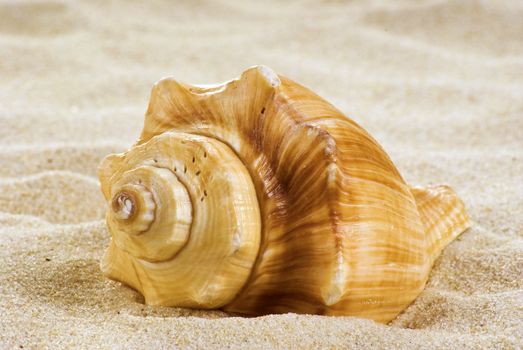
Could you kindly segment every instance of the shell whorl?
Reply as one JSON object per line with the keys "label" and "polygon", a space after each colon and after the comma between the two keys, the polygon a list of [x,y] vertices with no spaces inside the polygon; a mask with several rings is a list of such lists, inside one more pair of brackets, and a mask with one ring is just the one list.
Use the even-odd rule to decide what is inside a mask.
{"label": "shell whorl", "polygon": [[108,211],[108,225],[113,238],[109,252],[102,264],[104,271],[110,276],[121,267],[120,263],[135,266],[134,278],[126,282],[143,293],[148,304],[168,304],[175,303],[180,306],[210,308],[220,307],[231,301],[247,280],[259,248],[260,220],[255,191],[251,180],[243,164],[227,146],[211,138],[174,132],[163,134],[125,154],[108,158],[109,168],[119,163],[117,172],[111,173],[104,188],[111,205]]}
{"label": "shell whorl", "polygon": [[[263,67],[254,67],[244,72],[240,78],[216,86],[193,86],[180,83],[170,78],[159,81],[153,89],[141,137],[127,154],[106,157],[99,170],[103,193],[109,202],[118,191],[111,188],[127,173],[142,167],[165,168],[174,173],[189,195],[193,215],[185,245],[169,250],[159,260],[152,259],[140,249],[136,252],[128,250],[143,237],[154,238],[154,225],[165,206],[157,201],[156,191],[151,190],[155,204],[155,219],[145,233],[125,236],[133,242],[122,244],[116,237],[118,233],[109,225],[113,239],[102,263],[102,269],[110,277],[130,285],[144,294],[148,303],[165,305],[199,307],[221,307],[228,311],[254,315],[287,312],[361,316],[384,322],[393,318],[415,299],[426,282],[431,264],[442,246],[435,237],[454,237],[468,227],[468,219],[461,201],[448,189],[439,189],[430,194],[430,208],[418,207],[417,199],[426,197],[422,192],[412,192],[382,148],[367,132],[328,103],[305,88]],[[191,166],[193,155],[220,149],[210,169],[187,171],[191,178],[178,174],[185,164]],[[206,179],[221,178],[224,182],[204,183],[210,199],[210,188],[230,188],[217,196],[223,200],[202,208],[202,181],[205,170],[214,174]],[[205,270],[197,279],[179,278],[180,269],[183,273]],[[425,225],[424,215],[432,215],[434,224],[442,222],[437,231]],[[220,215],[221,219],[210,222],[202,215]],[[188,144],[199,143],[198,153]],[[441,209],[455,216],[445,218]],[[435,236],[428,240],[427,232]]]}
{"label": "shell whorl", "polygon": [[154,213],[155,203],[151,194],[143,185],[131,185],[121,188],[113,197],[111,204],[111,210],[110,215],[114,215],[114,218],[122,223],[122,230],[127,229],[123,223],[133,222],[135,225],[128,227],[131,229],[129,234],[139,234],[148,229],[148,228],[154,219]]}
{"label": "shell whorl", "polygon": [[186,189],[169,169],[148,165],[140,165],[138,162],[137,167],[128,170],[119,176],[111,186],[110,204],[107,216],[108,227],[113,233],[114,243],[137,258],[153,262],[167,260],[173,257],[185,244],[189,236],[189,231],[192,220],[192,208],[190,199]]}

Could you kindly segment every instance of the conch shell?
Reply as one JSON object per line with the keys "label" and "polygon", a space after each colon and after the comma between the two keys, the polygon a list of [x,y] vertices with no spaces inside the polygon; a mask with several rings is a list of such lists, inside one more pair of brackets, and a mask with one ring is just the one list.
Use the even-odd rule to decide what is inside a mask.
{"label": "conch shell", "polygon": [[101,263],[102,272],[112,279],[120,281],[142,293],[147,304],[209,309],[218,308],[246,315],[292,312],[314,314],[359,316],[382,322],[390,321],[409,305],[423,289],[434,261],[444,247],[469,226],[469,219],[462,202],[449,187],[412,188],[407,185],[386,153],[368,133],[327,102],[307,89],[263,66],[249,68],[237,79],[215,86],[190,86],[166,77],[153,87],[142,133],[136,144],[126,153],[107,156],[100,165],[99,174],[103,193],[108,202],[107,223],[113,239]]}

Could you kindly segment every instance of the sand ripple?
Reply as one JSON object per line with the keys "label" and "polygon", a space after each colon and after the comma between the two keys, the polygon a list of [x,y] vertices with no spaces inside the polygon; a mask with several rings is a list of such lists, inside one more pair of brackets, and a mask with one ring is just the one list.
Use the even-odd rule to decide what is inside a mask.
{"label": "sand ripple", "polygon": [[69,11],[68,7],[65,3],[53,1],[38,1],[34,2],[18,1],[2,1],[0,4],[0,33],[29,36],[54,36],[70,32],[78,23],[79,18]]}
{"label": "sand ripple", "polygon": [[2,212],[17,214],[32,215],[53,223],[70,224],[102,219],[104,214],[105,204],[99,190],[99,184],[95,178],[68,171],[45,171],[38,174],[0,180],[0,207]]}

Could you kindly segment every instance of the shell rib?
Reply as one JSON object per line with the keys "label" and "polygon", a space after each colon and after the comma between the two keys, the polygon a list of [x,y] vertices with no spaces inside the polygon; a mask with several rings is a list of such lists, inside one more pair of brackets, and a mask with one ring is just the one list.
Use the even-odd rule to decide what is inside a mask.
{"label": "shell rib", "polygon": [[[187,190],[194,210],[192,224],[186,235],[172,233],[172,225],[178,230],[178,218],[166,226],[174,237],[186,237],[186,242],[162,255],[160,262],[142,251],[128,250],[142,237],[152,238],[155,234],[124,235],[131,243],[122,243],[110,223],[113,239],[102,263],[102,269],[109,277],[126,283],[144,294],[148,303],[167,305],[211,308],[220,307],[228,311],[252,315],[291,312],[332,315],[354,315],[387,323],[415,299],[425,285],[432,263],[446,245],[470,225],[462,202],[448,186],[413,190],[406,184],[385,152],[367,132],[314,93],[265,67],[254,67],[244,72],[239,79],[213,86],[190,86],[169,78],[161,80],[153,88],[142,134],[136,145],[126,154],[108,156],[99,169],[102,189],[109,202],[118,191],[112,187],[127,184],[126,174],[142,167],[183,168],[195,152],[180,141],[197,142],[211,154],[213,150],[222,150],[201,174],[212,171],[215,176],[229,179],[230,190],[215,194],[221,199],[201,208],[202,184],[194,177],[186,178],[177,171],[171,172]],[[196,269],[205,270],[197,280],[179,278],[175,272],[181,270],[193,273]],[[158,213],[167,211],[164,202],[156,203],[155,218],[148,230],[157,224]],[[206,215],[220,214],[222,219],[208,222]],[[222,183],[205,182],[206,192]],[[225,264],[221,274],[216,274],[216,261]],[[193,239],[199,241],[201,252],[190,246]],[[163,246],[168,240],[162,238],[155,242]],[[174,200],[172,210],[176,213],[178,201]]]}

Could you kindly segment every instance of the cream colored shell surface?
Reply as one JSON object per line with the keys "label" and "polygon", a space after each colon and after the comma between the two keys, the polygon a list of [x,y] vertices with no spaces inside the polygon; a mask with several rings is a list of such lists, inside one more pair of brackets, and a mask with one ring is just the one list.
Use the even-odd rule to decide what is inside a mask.
{"label": "cream colored shell surface", "polygon": [[216,308],[248,315],[291,312],[330,315],[353,315],[388,322],[412,302],[425,286],[432,264],[445,246],[470,225],[462,202],[449,187],[411,188],[406,184],[386,153],[368,133],[327,102],[307,89],[265,67],[254,67],[245,71],[240,78],[215,86],[190,86],[167,77],[154,85],[141,138],[127,153],[109,156],[102,162],[99,172],[103,192],[108,202],[108,225],[113,238],[102,262],[102,270],[108,276],[129,285],[144,294],[147,303],[185,307]]}

